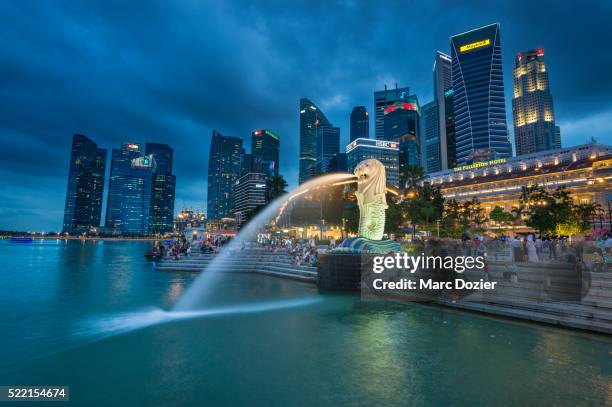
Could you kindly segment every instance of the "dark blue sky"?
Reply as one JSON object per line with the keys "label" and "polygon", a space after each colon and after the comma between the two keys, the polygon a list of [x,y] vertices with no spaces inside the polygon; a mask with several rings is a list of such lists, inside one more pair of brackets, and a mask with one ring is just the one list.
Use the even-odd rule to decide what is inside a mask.
{"label": "dark blue sky", "polygon": [[281,134],[281,172],[293,187],[297,182],[299,97],[309,97],[322,108],[333,123],[340,126],[343,145],[348,137],[348,118],[352,106],[362,104],[372,109],[373,90],[389,85],[409,86],[424,104],[432,99],[432,66],[435,50],[449,51],[449,36],[498,20],[501,24],[508,121],[511,128],[512,63],[516,51],[543,46],[550,74],[556,116],[565,146],[583,143],[592,136],[605,143],[611,143],[612,89],[610,34],[612,3],[592,1],[573,2],[543,1],[474,2],[467,6],[454,1],[324,1],[290,2],[162,1],[156,2],[94,1],[0,1],[0,229],[49,231],[61,228],[72,133],[84,133],[106,149],[118,146],[121,141],[153,141],[167,143],[174,147],[177,182],[177,209],[185,205],[204,210],[208,151],[212,129],[249,140],[251,129],[270,128]]}

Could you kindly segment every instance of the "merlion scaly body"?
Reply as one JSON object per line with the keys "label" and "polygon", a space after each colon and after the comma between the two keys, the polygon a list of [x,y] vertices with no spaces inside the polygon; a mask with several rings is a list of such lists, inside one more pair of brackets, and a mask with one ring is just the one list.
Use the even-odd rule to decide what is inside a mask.
{"label": "merlion scaly body", "polygon": [[386,177],[384,165],[380,161],[373,159],[369,159],[363,161],[356,166],[354,173],[358,179],[358,186],[356,195],[360,212],[359,231],[359,236],[373,240],[381,240],[384,234],[385,220],[385,212],[388,207],[385,194],[386,190]]}

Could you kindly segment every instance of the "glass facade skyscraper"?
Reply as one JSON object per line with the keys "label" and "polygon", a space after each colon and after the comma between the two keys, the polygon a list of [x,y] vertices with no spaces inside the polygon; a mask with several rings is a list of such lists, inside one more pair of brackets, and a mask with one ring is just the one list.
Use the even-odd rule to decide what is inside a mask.
{"label": "glass facade skyscraper", "polygon": [[381,140],[385,140],[389,139],[385,135],[384,113],[386,108],[398,102],[402,102],[409,97],[410,92],[408,87],[398,88],[396,83],[395,89],[388,89],[385,84],[384,90],[376,91],[374,93],[375,130],[375,138]]}
{"label": "glass facade skyscraper", "polygon": [[111,171],[107,203],[106,227],[111,228],[124,235],[137,235],[160,234],[172,231],[175,195],[176,179],[172,173],[173,151],[168,145],[157,143],[146,143],[144,154],[140,143],[122,143],[121,149],[112,150]]}
{"label": "glass facade skyscraper", "polygon": [[316,174],[324,174],[330,171],[330,162],[334,155],[339,153],[340,143],[340,128],[328,125],[317,126],[317,151]]}
{"label": "glass facade skyscraper", "polygon": [[519,52],[515,60],[514,77],[514,93],[512,102],[516,155],[521,155],[553,149],[561,148],[560,134],[557,133],[556,128],[552,97],[550,90],[547,68],[544,59],[544,51],[541,49]]}
{"label": "glass facade skyscraper", "polygon": [[105,224],[107,228],[118,229],[120,232],[123,219],[123,210],[122,212],[124,193],[124,187],[127,182],[129,169],[132,161],[142,155],[141,145],[138,143],[133,143],[123,142],[120,149],[113,149],[111,155],[111,164],[108,193],[107,198],[106,217]]}
{"label": "glass facade skyscraper", "polygon": [[421,136],[420,109],[417,97],[413,94],[404,98],[404,102],[398,102],[387,107],[384,111],[384,133],[385,141],[390,141],[397,142],[399,147],[399,187],[403,189],[408,172],[408,167],[412,165],[422,165],[421,147],[422,149]]}
{"label": "glass facade skyscraper", "polygon": [[[437,50],[433,70],[434,100],[437,104],[437,109],[438,117],[437,121],[439,137],[439,149],[440,161],[439,168],[442,170],[449,168],[448,161],[449,142],[447,138],[445,119],[448,108],[445,99],[445,92],[452,87],[452,60],[450,56]],[[429,168],[425,168],[429,171]]]}
{"label": "glass facade skyscraper", "polygon": [[258,171],[265,173],[269,176],[279,176],[279,163],[280,139],[277,134],[269,130],[256,130],[252,132],[251,155],[250,159],[256,161],[261,167]]}
{"label": "glass facade skyscraper", "polygon": [[266,204],[266,185],[267,178],[266,174],[260,173],[250,172],[240,177],[235,183],[234,188],[234,203],[233,208],[237,223],[241,225],[246,221],[251,211],[252,211],[259,206]]}
{"label": "glass facade skyscraper", "polygon": [[456,35],[451,37],[452,75],[452,84],[454,92],[454,102],[456,142],[456,157],[459,165],[499,158],[511,157],[512,151],[508,136],[505,107],[501,46],[499,24],[496,23]]}
{"label": "glass facade skyscraper", "polygon": [[317,129],[322,126],[332,126],[324,114],[313,102],[306,98],[300,99],[300,139],[299,162],[299,184],[303,183],[316,175],[317,149]]}
{"label": "glass facade skyscraper", "polygon": [[165,144],[153,143],[146,143],[145,148],[145,155],[152,157],[155,165],[153,178],[149,230],[149,234],[161,234],[173,231],[173,225],[176,182],[176,178],[172,173],[173,151],[171,147]]}
{"label": "glass facade skyscraper", "polygon": [[224,136],[215,130],[213,130],[209,156],[208,175],[207,216],[209,220],[217,220],[226,217],[233,217],[232,209],[234,200],[234,185],[241,173],[242,165],[243,140],[240,138]]}
{"label": "glass facade skyscraper", "polygon": [[422,106],[423,119],[422,122],[422,130],[424,141],[424,164],[423,166],[427,172],[436,172],[441,170],[441,160],[442,162],[441,151],[440,129],[439,120],[439,102],[435,100]]}
{"label": "glass facade skyscraper", "polygon": [[456,150],[455,123],[454,125],[454,94],[453,87],[444,92],[445,108],[445,116],[444,120],[446,133],[447,156],[446,156],[448,168],[449,169],[457,167]]}
{"label": "glass facade skyscraper", "polygon": [[81,233],[100,226],[107,153],[107,150],[98,148],[97,144],[84,135],[75,134],[72,141],[67,190],[64,214],[63,231],[70,233]]}
{"label": "glass facade skyscraper", "polygon": [[365,106],[355,106],[352,111],[350,115],[350,142],[358,138],[369,138],[369,115],[367,110]]}

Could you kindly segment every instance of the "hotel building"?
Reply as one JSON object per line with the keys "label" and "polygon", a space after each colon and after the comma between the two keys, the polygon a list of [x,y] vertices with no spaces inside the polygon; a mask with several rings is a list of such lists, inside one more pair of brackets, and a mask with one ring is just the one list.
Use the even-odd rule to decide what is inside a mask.
{"label": "hotel building", "polygon": [[508,211],[518,206],[522,187],[538,185],[550,190],[563,186],[568,188],[573,199],[578,203],[596,202],[606,207],[612,199],[611,181],[612,177],[612,146],[587,144],[561,149],[557,149],[508,158],[504,158],[462,166],[428,175],[428,179],[433,185],[440,186],[445,198],[461,201],[477,198],[487,213],[498,205]]}

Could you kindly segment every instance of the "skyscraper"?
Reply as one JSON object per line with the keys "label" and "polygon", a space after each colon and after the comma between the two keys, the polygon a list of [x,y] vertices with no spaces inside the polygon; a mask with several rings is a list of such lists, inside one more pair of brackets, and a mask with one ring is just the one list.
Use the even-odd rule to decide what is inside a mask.
{"label": "skyscraper", "polygon": [[330,171],[330,162],[334,155],[339,153],[340,143],[340,128],[329,125],[319,125],[317,128],[317,151],[316,174],[324,174]]}
{"label": "skyscraper", "polygon": [[445,108],[445,116],[444,120],[446,133],[447,147],[447,151],[446,156],[448,168],[449,169],[457,167],[456,150],[456,139],[454,117],[455,119],[454,110],[454,94],[453,87],[444,92]]}
{"label": "skyscraper", "polygon": [[172,173],[173,151],[171,147],[165,144],[153,143],[146,143],[145,148],[145,155],[153,158],[154,168],[150,214],[149,229],[149,234],[161,234],[171,232],[173,227],[173,219],[175,198],[176,178]]}
{"label": "skyscraper", "polygon": [[451,57],[444,53],[437,51],[433,70],[434,100],[437,105],[437,110],[438,116],[437,120],[439,139],[439,170],[449,169],[448,160],[448,155],[449,143],[447,137],[445,120],[447,108],[445,100],[445,92],[452,87],[452,70]]}
{"label": "skyscraper", "polygon": [[509,140],[506,120],[500,35],[498,22],[483,27],[462,33],[451,37],[452,72],[452,84],[454,92],[454,102],[457,161],[459,165],[498,158],[510,157],[512,152]]}
{"label": "skyscraper", "polygon": [[132,179],[135,174],[132,170],[132,161],[142,156],[141,144],[135,143],[123,142],[120,149],[112,149],[110,176],[108,192],[105,224],[107,228],[111,228],[123,232],[124,228],[122,225],[131,220],[126,215],[124,211],[124,199],[130,199],[138,192],[133,190],[138,188],[138,181]]}
{"label": "skyscraper", "polygon": [[279,176],[279,162],[280,140],[279,136],[270,130],[254,130],[252,134],[251,154],[254,160],[258,161],[261,166],[261,171],[270,176]]}
{"label": "skyscraper", "polygon": [[397,102],[384,109],[384,133],[385,141],[390,141],[397,142],[399,146],[399,187],[404,188],[406,178],[408,174],[408,167],[412,165],[422,165],[421,148],[421,139],[420,108],[416,95],[411,95],[404,98],[404,102]]}
{"label": "skyscraper", "polygon": [[299,182],[300,184],[315,176],[316,174],[317,148],[317,128],[321,126],[331,126],[331,124],[321,110],[312,102],[305,97],[300,100],[300,142],[299,165]]}
{"label": "skyscraper", "polygon": [[543,151],[561,147],[560,136],[556,129],[552,97],[550,90],[547,68],[544,61],[544,51],[541,49],[519,52],[515,60],[514,77],[514,93],[512,101],[516,154],[520,155]]}
{"label": "skyscraper", "polygon": [[422,130],[424,141],[424,164],[423,166],[428,173],[440,171],[442,166],[441,145],[439,114],[439,106],[441,105],[438,101],[434,100],[422,106],[423,119],[422,122]]}
{"label": "skyscraper", "polygon": [[232,216],[232,209],[234,198],[234,185],[241,172],[241,154],[243,150],[242,145],[243,142],[241,138],[224,136],[215,130],[213,130],[209,156],[208,175],[207,218],[213,220]]}
{"label": "skyscraper", "polygon": [[100,226],[107,152],[107,150],[98,148],[97,144],[84,135],[76,134],[73,137],[70,160],[63,226],[63,232],[74,233],[85,232],[91,228]]}
{"label": "skyscraper", "polygon": [[267,176],[262,173],[250,172],[242,176],[235,182],[234,189],[234,201],[233,210],[238,224],[241,225],[246,221],[251,211],[259,206],[266,204],[266,186]]}
{"label": "skyscraper", "polygon": [[396,83],[395,89],[387,89],[386,84],[383,90],[374,92],[375,129],[375,139],[384,140],[388,139],[384,134],[385,125],[384,122],[384,110],[389,106],[398,102],[404,101],[410,94],[408,87],[402,88],[398,88]]}
{"label": "skyscraper", "polygon": [[352,111],[350,115],[350,140],[352,141],[358,138],[369,138],[369,115],[365,106],[355,106]]}

